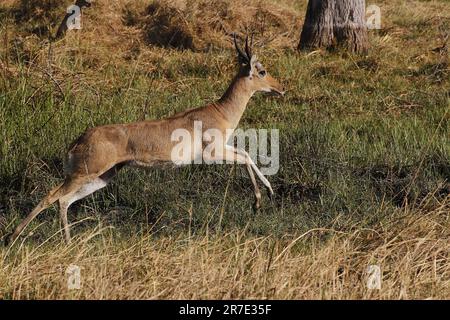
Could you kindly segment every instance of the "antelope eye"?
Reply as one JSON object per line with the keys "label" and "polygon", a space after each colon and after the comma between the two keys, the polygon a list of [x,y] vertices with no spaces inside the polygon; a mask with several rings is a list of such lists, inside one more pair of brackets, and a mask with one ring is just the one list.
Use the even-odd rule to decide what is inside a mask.
{"label": "antelope eye", "polygon": [[259,70],[259,75],[263,77],[266,75],[266,71],[265,70],[261,70],[260,72]]}

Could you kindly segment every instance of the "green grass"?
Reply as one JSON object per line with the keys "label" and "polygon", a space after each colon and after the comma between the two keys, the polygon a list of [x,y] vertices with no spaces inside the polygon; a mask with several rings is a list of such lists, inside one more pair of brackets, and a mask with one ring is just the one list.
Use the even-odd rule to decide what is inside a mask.
{"label": "green grass", "polygon": [[[209,226],[216,227],[224,202],[223,227],[240,228],[251,222],[251,230],[256,233],[294,233],[313,227],[327,225],[340,215],[352,216],[355,220],[378,215],[380,202],[389,207],[401,206],[406,198],[414,204],[430,192],[439,191],[441,198],[448,194],[450,160],[448,111],[448,96],[444,85],[430,83],[427,78],[419,80],[396,77],[395,70],[384,70],[382,65],[374,74],[359,69],[339,54],[309,58],[289,50],[279,57],[260,55],[269,69],[290,88],[286,99],[274,99],[260,95],[252,99],[241,123],[242,128],[280,128],[280,172],[271,178],[276,195],[272,204],[266,198],[264,208],[255,216],[251,210],[251,183],[240,168],[230,175],[230,166],[194,167],[172,170],[125,170],[109,187],[82,203],[105,215],[119,205],[124,213],[116,227],[135,221],[143,223],[150,216],[165,216],[159,223],[178,220],[182,226],[187,219],[186,211],[192,206],[194,227],[202,225],[207,216],[213,216]],[[163,74],[143,74],[128,70],[104,69],[105,77],[115,79],[114,86],[105,92],[99,87],[88,91],[84,83],[71,84],[69,79],[64,81],[64,95],[48,80],[38,88],[28,76],[17,79],[0,97],[0,118],[2,131],[1,200],[10,221],[25,215],[53,184],[61,180],[63,159],[68,144],[87,128],[96,125],[159,118],[215,99],[224,91],[233,71],[233,59],[227,51],[218,56],[223,71],[221,75],[212,67],[198,61],[199,54],[173,52],[174,58],[164,60]],[[79,206],[70,217],[75,220],[92,214],[92,210]],[[317,64],[334,69],[332,75],[317,75]],[[404,101],[418,106],[411,110],[402,111]],[[182,56],[186,61],[181,70],[176,68]],[[148,85],[168,82],[160,89]],[[39,221],[49,221],[47,213]],[[227,182],[230,186],[226,195]]]}

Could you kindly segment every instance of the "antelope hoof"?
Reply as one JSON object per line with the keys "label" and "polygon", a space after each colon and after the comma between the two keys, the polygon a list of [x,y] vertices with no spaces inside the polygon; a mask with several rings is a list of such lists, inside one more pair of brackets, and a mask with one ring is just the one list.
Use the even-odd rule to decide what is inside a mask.
{"label": "antelope hoof", "polygon": [[260,202],[260,199],[256,199],[253,205],[253,209],[256,213],[260,208],[261,206]]}
{"label": "antelope hoof", "polygon": [[267,189],[268,198],[271,200],[269,201],[273,201],[274,199],[274,193],[272,189],[270,188],[271,189]]}
{"label": "antelope hoof", "polygon": [[269,198],[272,198],[274,194],[274,192],[270,184],[266,187],[266,188]]}

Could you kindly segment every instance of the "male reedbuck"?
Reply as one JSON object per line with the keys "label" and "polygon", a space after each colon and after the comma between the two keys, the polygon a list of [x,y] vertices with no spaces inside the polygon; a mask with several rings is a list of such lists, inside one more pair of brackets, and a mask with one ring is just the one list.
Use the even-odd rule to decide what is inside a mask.
{"label": "male reedbuck", "polygon": [[[41,212],[57,201],[59,201],[61,219],[63,224],[66,240],[70,242],[70,231],[67,216],[67,210],[71,204],[104,187],[116,175],[117,171],[125,165],[138,166],[153,166],[171,162],[171,151],[175,142],[171,140],[171,133],[177,129],[193,130],[195,121],[201,121],[204,129],[212,128],[217,129],[225,135],[236,128],[246,108],[247,103],[254,93],[259,91],[270,92],[280,95],[284,95],[284,89],[264,68],[250,50],[247,37],[245,45],[245,52],[239,47],[234,35],[234,42],[238,55],[239,71],[222,97],[216,102],[199,108],[187,110],[165,119],[132,123],[100,126],[89,129],[72,144],[69,150],[66,163],[66,178],[61,184],[55,187],[17,227],[13,233],[7,240],[14,241],[28,224]],[[254,188],[255,200],[255,207],[260,208],[261,193],[255,178],[254,172],[273,195],[273,191],[270,184],[246,152],[226,144],[228,136],[224,139],[224,145],[221,152],[217,152],[209,160],[232,159],[240,164],[245,164]],[[193,159],[202,155],[192,153]]]}

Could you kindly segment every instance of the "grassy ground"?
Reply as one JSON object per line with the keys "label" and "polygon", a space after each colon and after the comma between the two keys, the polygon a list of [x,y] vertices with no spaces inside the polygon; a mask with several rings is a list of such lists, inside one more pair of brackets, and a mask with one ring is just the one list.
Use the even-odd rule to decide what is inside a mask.
{"label": "grassy ground", "polygon": [[[442,45],[450,29],[450,4],[445,1],[377,1],[382,10],[383,30],[370,32],[371,51],[365,58],[340,52],[299,53],[295,49],[307,1],[250,2],[244,8],[236,1],[220,1],[220,5],[207,1],[185,6],[179,1],[152,11],[146,8],[151,1],[116,1],[111,6],[100,0],[82,14],[83,30],[70,32],[49,49],[48,30],[56,26],[67,3],[36,0],[32,1],[6,1],[0,7],[0,37],[5,45],[0,48],[0,238],[10,231],[62,177],[62,161],[68,144],[90,126],[158,118],[218,99],[236,70],[230,38],[223,33],[229,28],[257,30],[255,50],[266,68],[290,89],[285,99],[275,99],[259,95],[252,99],[241,123],[241,128],[278,128],[280,132],[280,172],[269,177],[276,195],[271,203],[265,196],[262,209],[256,215],[252,210],[252,188],[243,168],[236,166],[195,166],[172,170],[124,170],[109,187],[73,206],[69,216],[76,241],[69,247],[62,242],[57,208],[51,208],[36,219],[13,248],[0,248],[0,298],[101,298],[376,298],[450,298],[450,182],[450,89],[448,51],[431,50]],[[167,44],[154,37],[155,21],[166,23],[168,32],[177,23],[184,17],[181,41]],[[383,271],[382,290],[367,290],[365,267],[377,263]],[[82,290],[67,290],[65,270],[69,264],[81,266]],[[253,13],[252,23],[240,20],[239,9]],[[166,46],[183,46],[190,37],[192,45],[182,50]],[[203,10],[220,12],[201,20]],[[277,17],[286,17],[284,25]]]}

